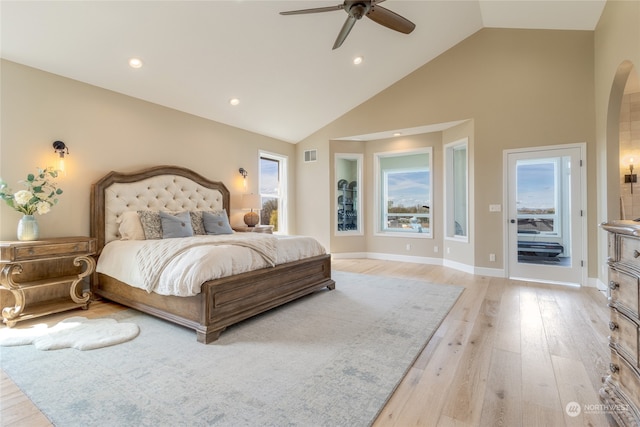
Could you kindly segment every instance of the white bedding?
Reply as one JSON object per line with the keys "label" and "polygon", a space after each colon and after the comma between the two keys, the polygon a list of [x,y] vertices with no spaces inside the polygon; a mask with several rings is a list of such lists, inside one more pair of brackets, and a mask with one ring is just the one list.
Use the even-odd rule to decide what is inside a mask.
{"label": "white bedding", "polygon": [[[116,240],[108,243],[104,248],[98,260],[96,271],[110,276],[129,285],[164,295],[191,296],[199,293],[202,284],[206,281],[272,266],[271,260],[262,253],[250,248],[245,244],[241,246],[232,244],[233,239],[246,241],[248,236],[255,236],[258,240],[267,236],[256,233],[235,233],[231,235],[207,236],[196,236],[176,239],[154,240]],[[268,235],[275,244],[275,265],[324,254],[324,248],[313,238],[301,236],[290,236]],[[170,260],[163,263],[157,282],[150,289],[142,270],[149,269],[140,263],[138,254],[149,252],[149,246],[158,245],[166,245],[168,240],[175,240],[177,245],[183,248]],[[206,240],[212,244],[203,244]]]}

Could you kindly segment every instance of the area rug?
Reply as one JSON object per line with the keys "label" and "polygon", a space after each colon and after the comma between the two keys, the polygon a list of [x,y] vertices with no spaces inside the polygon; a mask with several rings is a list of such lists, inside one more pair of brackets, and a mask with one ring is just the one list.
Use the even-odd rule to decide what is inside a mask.
{"label": "area rug", "polygon": [[1,367],[56,426],[363,426],[371,424],[461,293],[462,287],[333,271],[336,290],[316,293],[228,328],[215,343],[204,345],[197,342],[194,331],[130,310],[123,311],[112,316],[119,321],[136,323],[140,329],[140,335],[132,341],[87,352],[68,350],[41,352],[30,346],[0,348]]}
{"label": "area rug", "polygon": [[66,348],[74,348],[78,350],[90,350],[118,344],[135,338],[139,332],[138,326],[134,323],[122,323],[110,318],[96,319],[88,319],[84,317],[75,316],[65,319],[51,327],[41,324],[28,328],[6,328],[0,329],[0,346],[12,346],[33,344],[37,350],[54,350]]}

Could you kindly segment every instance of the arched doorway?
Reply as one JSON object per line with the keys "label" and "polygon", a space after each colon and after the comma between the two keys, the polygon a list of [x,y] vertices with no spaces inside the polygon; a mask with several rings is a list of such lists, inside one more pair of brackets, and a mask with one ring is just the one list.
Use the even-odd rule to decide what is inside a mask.
{"label": "arched doorway", "polygon": [[[632,99],[637,99],[640,95],[640,85],[637,70],[630,61],[624,61],[618,68],[612,86],[609,99],[606,134],[607,148],[607,165],[606,169],[607,179],[607,209],[606,216],[609,220],[626,218],[633,219],[640,216],[640,186],[631,197],[631,184],[636,185],[633,181],[633,176],[627,177],[624,175],[634,175],[630,169],[631,159],[640,168],[640,135],[631,135],[632,117],[636,120],[640,120],[637,116],[639,112],[632,116],[631,111]],[[637,202],[634,208],[634,201],[637,197]],[[638,214],[634,216],[636,209]]]}
{"label": "arched doorway", "polygon": [[[640,218],[640,187],[637,187],[638,183],[637,175],[640,164],[640,81],[636,69],[632,68],[626,82],[621,103],[619,123],[619,158],[620,204],[620,218],[630,220]],[[636,185],[636,191],[633,190]]]}

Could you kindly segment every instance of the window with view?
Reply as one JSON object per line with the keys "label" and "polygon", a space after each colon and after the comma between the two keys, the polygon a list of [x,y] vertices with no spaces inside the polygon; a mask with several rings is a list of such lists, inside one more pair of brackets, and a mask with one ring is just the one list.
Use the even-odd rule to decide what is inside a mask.
{"label": "window with view", "polygon": [[376,229],[377,233],[385,235],[401,234],[422,237],[431,237],[431,148],[406,152],[376,153],[375,158],[377,184],[376,192],[378,194],[377,209],[379,213]]}
{"label": "window with view", "polygon": [[261,200],[260,225],[273,225],[273,231],[276,232],[286,233],[287,225],[286,210],[284,209],[286,198],[286,157],[281,156],[269,153],[261,152],[259,164],[259,184]]}
{"label": "window with view", "polygon": [[524,236],[533,234],[537,235],[560,236],[561,232],[560,212],[561,208],[559,196],[562,183],[560,170],[565,168],[569,170],[570,164],[562,158],[552,158],[548,159],[519,160],[516,167],[517,179],[517,203],[518,235]]}
{"label": "window with view", "polygon": [[444,184],[445,214],[446,232],[445,237],[449,239],[468,241],[468,174],[467,149],[468,141],[465,137],[465,139],[445,145],[445,180]]}

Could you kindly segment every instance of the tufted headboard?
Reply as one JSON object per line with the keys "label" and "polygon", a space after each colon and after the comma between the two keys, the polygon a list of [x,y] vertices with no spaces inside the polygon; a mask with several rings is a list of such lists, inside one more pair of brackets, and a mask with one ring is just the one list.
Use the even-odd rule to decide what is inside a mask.
{"label": "tufted headboard", "polygon": [[149,210],[164,210],[169,211],[226,209],[229,216],[230,193],[223,183],[209,180],[191,170],[175,166],[159,166],[132,173],[111,172],[92,185],[91,192],[91,220],[90,224],[92,237],[96,237],[99,251],[107,243],[120,237],[118,231],[118,218],[126,211]]}

